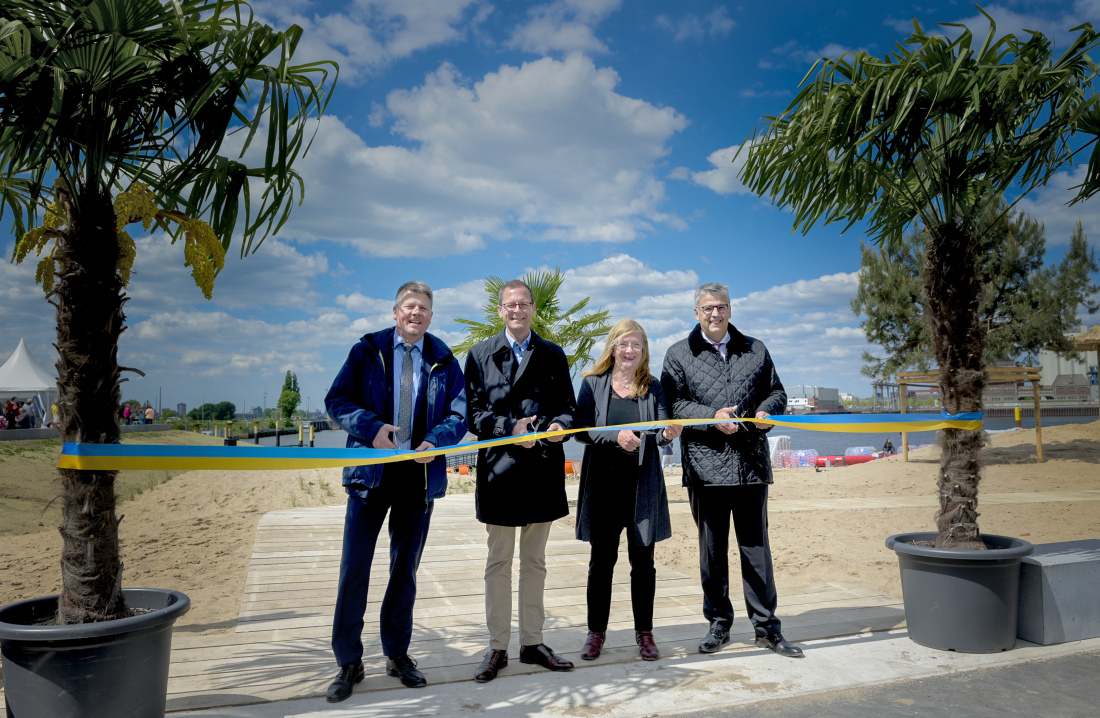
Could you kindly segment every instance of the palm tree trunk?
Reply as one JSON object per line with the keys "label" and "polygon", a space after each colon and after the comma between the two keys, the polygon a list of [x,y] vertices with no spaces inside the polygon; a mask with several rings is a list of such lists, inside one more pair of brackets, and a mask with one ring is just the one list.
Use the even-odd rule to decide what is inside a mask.
{"label": "palm tree trunk", "polygon": [[[57,310],[58,429],[64,442],[117,443],[121,434],[116,414],[120,396],[117,349],[124,322],[122,285],[117,272],[118,246],[112,202],[106,190],[80,188],[79,210],[68,193],[59,190],[56,198],[69,223],[56,251],[58,280],[51,294]],[[114,471],[87,471],[63,469],[61,473],[62,493],[62,587],[58,608],[58,624],[75,624],[106,620],[128,615],[121,591],[122,566],[119,555],[118,520],[115,513]]]}
{"label": "palm tree trunk", "polygon": [[[943,407],[949,414],[982,411],[982,394],[987,378],[984,365],[985,336],[978,312],[982,288],[977,269],[977,239],[955,222],[930,227],[923,273],[923,280],[933,336],[934,352],[939,365]],[[981,473],[980,453],[987,440],[984,432],[945,428],[940,434],[941,461],[938,479],[940,507],[936,517],[938,532],[936,548],[984,549],[977,522],[977,496]]]}

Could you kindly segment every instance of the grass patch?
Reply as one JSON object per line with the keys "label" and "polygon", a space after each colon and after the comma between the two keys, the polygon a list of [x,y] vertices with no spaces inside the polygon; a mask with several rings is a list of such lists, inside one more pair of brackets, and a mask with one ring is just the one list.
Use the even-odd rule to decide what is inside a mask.
{"label": "grass patch", "polygon": [[[54,500],[60,492],[56,464],[60,456],[62,443],[57,436],[45,439],[0,442],[0,459],[3,463],[0,472],[0,535],[21,535],[50,529],[60,523],[60,502]],[[122,440],[124,444],[214,445],[221,445],[223,440],[194,433],[168,431],[124,434]],[[115,491],[119,501],[130,500],[167,480],[163,471],[123,471],[118,473],[115,482]],[[169,479],[183,472],[168,472]]]}
{"label": "grass patch", "polygon": [[[116,499],[119,503],[132,500],[146,491],[150,491],[157,486],[167,482],[180,472],[162,471],[158,472],[148,471],[146,477],[131,481],[121,482],[116,477]],[[138,474],[143,472],[125,472],[129,474]]]}

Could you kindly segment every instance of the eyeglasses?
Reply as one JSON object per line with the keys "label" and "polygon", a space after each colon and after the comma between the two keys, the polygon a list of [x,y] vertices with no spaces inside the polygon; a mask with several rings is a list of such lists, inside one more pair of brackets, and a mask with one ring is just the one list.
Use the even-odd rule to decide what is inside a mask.
{"label": "eyeglasses", "polygon": [[720,314],[725,314],[729,309],[729,304],[720,304],[718,305],[711,305],[696,307],[705,315],[710,315],[716,311]]}
{"label": "eyeglasses", "polygon": [[620,351],[626,351],[632,349],[635,351],[640,351],[644,345],[636,342],[632,343],[621,342],[616,345]]}
{"label": "eyeglasses", "polygon": [[514,311],[518,309],[525,311],[529,310],[533,305],[532,303],[528,302],[521,302],[517,303],[508,303],[500,305],[504,308],[509,311]]}

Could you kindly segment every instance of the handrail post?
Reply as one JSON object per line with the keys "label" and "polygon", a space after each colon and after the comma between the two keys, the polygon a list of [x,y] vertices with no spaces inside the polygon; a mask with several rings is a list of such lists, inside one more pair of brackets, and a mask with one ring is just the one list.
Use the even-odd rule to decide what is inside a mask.
{"label": "handrail post", "polygon": [[[899,401],[901,414],[907,414],[907,384],[899,381]],[[902,440],[902,453],[904,462],[908,462],[909,445],[908,442],[908,432],[904,431],[901,432]]]}

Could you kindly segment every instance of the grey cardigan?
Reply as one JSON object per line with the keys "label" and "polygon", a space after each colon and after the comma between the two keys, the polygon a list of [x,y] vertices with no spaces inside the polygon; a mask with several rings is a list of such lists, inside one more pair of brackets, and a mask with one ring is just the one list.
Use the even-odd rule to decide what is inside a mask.
{"label": "grey cardigan", "polygon": [[[671,537],[672,533],[665,482],[657,446],[672,443],[659,434],[643,434],[640,455],[640,464],[634,526],[634,542],[639,545],[648,545]],[[576,523],[576,536],[579,540],[590,541],[592,523],[600,521],[602,517],[591,515],[590,502],[586,501],[593,483],[600,481],[609,469],[607,463],[608,452],[617,451],[618,447],[614,432],[579,432],[573,436],[585,446],[582,464]],[[610,372],[601,375],[585,377],[582,382],[577,405],[576,426],[598,427],[606,426],[611,388]],[[639,422],[659,423],[668,419],[662,387],[655,377],[650,384],[648,395],[639,399]]]}

